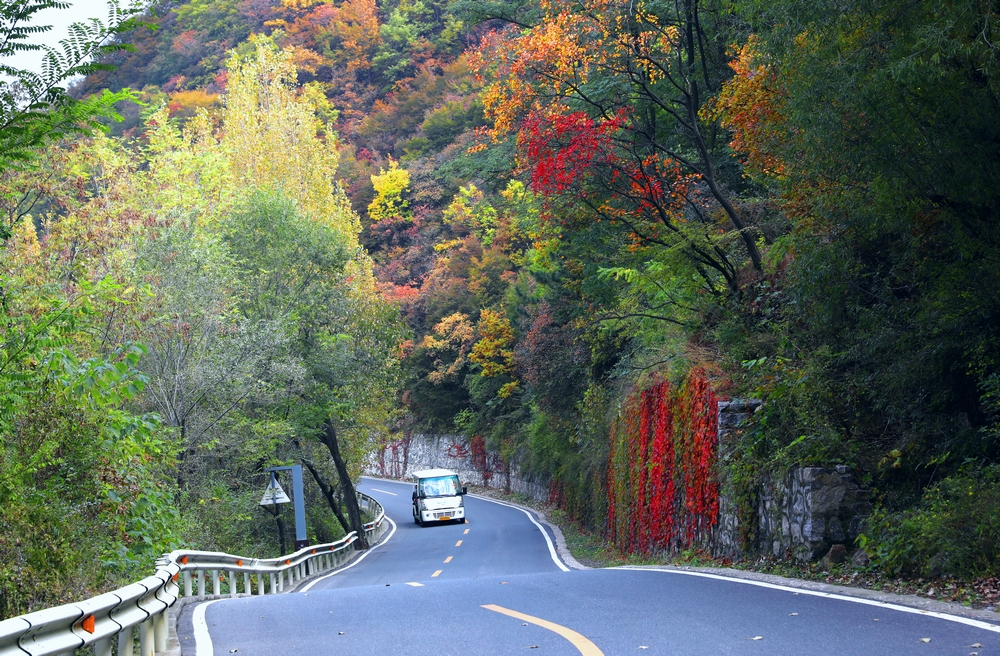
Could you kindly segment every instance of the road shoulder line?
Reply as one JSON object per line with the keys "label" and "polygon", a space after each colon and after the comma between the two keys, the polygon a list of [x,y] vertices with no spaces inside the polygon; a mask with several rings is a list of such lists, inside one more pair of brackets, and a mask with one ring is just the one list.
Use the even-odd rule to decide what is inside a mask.
{"label": "road shoulder line", "polygon": [[[566,572],[571,571],[559,557],[565,558],[568,563],[578,569],[587,569],[575,560],[565,547],[565,541],[560,530],[546,520],[543,514],[532,509],[508,502],[498,500],[485,496],[474,494],[467,495],[478,499],[513,508],[524,512],[542,534],[549,549],[553,561],[561,570]],[[558,553],[548,533],[535,517],[535,513],[540,514],[541,521],[552,529],[558,543],[561,537],[563,547]]]}
{"label": "road shoulder line", "polygon": [[387,535],[376,544],[371,546],[360,555],[345,566],[331,572],[318,576],[301,587],[297,587],[293,592],[298,593],[303,593],[307,592],[317,583],[355,566],[367,557],[371,552],[387,543],[394,534],[397,528],[396,524],[388,515],[384,515],[385,520],[390,522],[392,529]]}
{"label": "road shoulder line", "polygon": [[482,495],[474,495],[470,494],[470,496],[517,508],[523,511],[533,513],[537,516],[539,521],[550,529],[555,537],[556,547],[558,553],[561,559],[573,569],[582,570],[592,569],[577,561],[570,551],[566,542],[564,535],[559,527],[555,524],[549,521],[544,513],[536,509],[528,507],[509,501],[500,501],[496,499]]}
{"label": "road shoulder line", "polygon": [[1000,633],[1000,619],[996,613],[968,608],[957,604],[933,601],[912,595],[904,595],[798,579],[792,579],[775,575],[725,568],[702,568],[665,565],[645,566],[636,565],[607,568],[615,570],[653,571],[709,578],[811,595],[837,599],[910,613],[932,616]]}
{"label": "road shoulder line", "polygon": [[214,647],[207,624],[206,617],[206,613],[207,607],[224,599],[215,599],[201,603],[195,607],[192,616],[192,622],[193,636],[195,640],[196,650],[196,656],[213,656],[214,652]]}

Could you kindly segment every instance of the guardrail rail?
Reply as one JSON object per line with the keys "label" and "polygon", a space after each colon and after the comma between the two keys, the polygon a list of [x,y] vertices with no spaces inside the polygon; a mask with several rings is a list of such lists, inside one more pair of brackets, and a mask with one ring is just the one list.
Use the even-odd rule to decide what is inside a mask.
{"label": "guardrail rail", "polygon": [[[217,552],[178,550],[158,558],[153,576],[114,591],[81,601],[38,611],[0,621],[0,656],[43,656],[73,654],[80,649],[92,646],[95,656],[135,656],[135,632],[138,627],[139,656],[153,656],[167,651],[168,631],[168,610],[181,597],[229,594],[234,597],[243,594],[276,594],[292,590],[301,579],[336,568],[354,556],[348,549],[359,537],[353,531],[339,541],[306,547],[289,555],[268,559],[253,559]],[[370,543],[376,542],[386,529],[384,509],[375,499],[359,492],[358,497],[362,508],[373,520],[363,525]]]}

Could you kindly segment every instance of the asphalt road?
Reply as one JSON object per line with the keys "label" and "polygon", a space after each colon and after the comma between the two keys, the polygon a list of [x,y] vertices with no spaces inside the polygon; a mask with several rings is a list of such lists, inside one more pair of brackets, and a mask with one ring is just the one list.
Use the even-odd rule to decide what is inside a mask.
{"label": "asphalt road", "polygon": [[899,654],[1000,655],[1000,632],[941,618],[784,589],[664,571],[617,569],[563,571],[541,530],[523,511],[472,497],[466,498],[468,524],[418,527],[411,521],[409,485],[366,479],[360,488],[380,501],[397,526],[392,536],[348,569],[311,583],[308,590],[290,594],[218,601],[186,608],[177,627],[184,656],[210,654],[208,640],[195,638],[191,615],[201,613],[215,654],[254,656],[361,654],[549,654],[589,656],[627,654],[786,654],[790,655]]}

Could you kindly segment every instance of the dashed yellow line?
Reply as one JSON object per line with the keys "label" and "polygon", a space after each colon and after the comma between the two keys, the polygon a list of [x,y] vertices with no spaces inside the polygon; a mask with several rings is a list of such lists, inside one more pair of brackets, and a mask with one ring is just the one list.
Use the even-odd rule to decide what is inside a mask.
{"label": "dashed yellow line", "polygon": [[433,578],[437,577],[441,574],[443,570],[439,570],[441,569],[437,570],[430,576]]}
{"label": "dashed yellow line", "polygon": [[470,529],[465,529],[463,533],[464,534],[468,534]]}
{"label": "dashed yellow line", "polygon": [[462,544],[463,540],[458,540],[455,546],[458,547],[460,547]]}
{"label": "dashed yellow line", "polygon": [[554,632],[565,638],[576,647],[582,656],[604,656],[603,652],[592,642],[581,634],[566,627],[532,616],[492,604],[482,605],[483,608],[534,624]]}
{"label": "dashed yellow line", "polygon": [[453,558],[453,556],[448,556],[444,561],[445,564],[450,563]]}

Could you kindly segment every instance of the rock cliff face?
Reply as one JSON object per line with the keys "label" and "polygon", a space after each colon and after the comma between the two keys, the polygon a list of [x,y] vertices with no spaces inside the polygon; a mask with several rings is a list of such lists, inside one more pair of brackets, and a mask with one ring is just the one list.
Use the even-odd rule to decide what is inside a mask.
{"label": "rock cliff face", "polygon": [[[790,470],[783,479],[767,481],[757,493],[756,522],[753,544],[742,544],[738,509],[733,499],[724,494],[720,499],[720,517],[709,547],[715,555],[733,558],[745,557],[744,549],[778,557],[790,556],[802,560],[815,560],[826,554],[837,544],[851,549],[861,529],[864,520],[872,511],[868,490],[862,489],[849,466],[840,465],[833,467],[801,467]],[[731,437],[761,404],[756,400],[738,400],[719,403],[719,434],[720,456],[725,457],[726,449],[731,447]]]}

